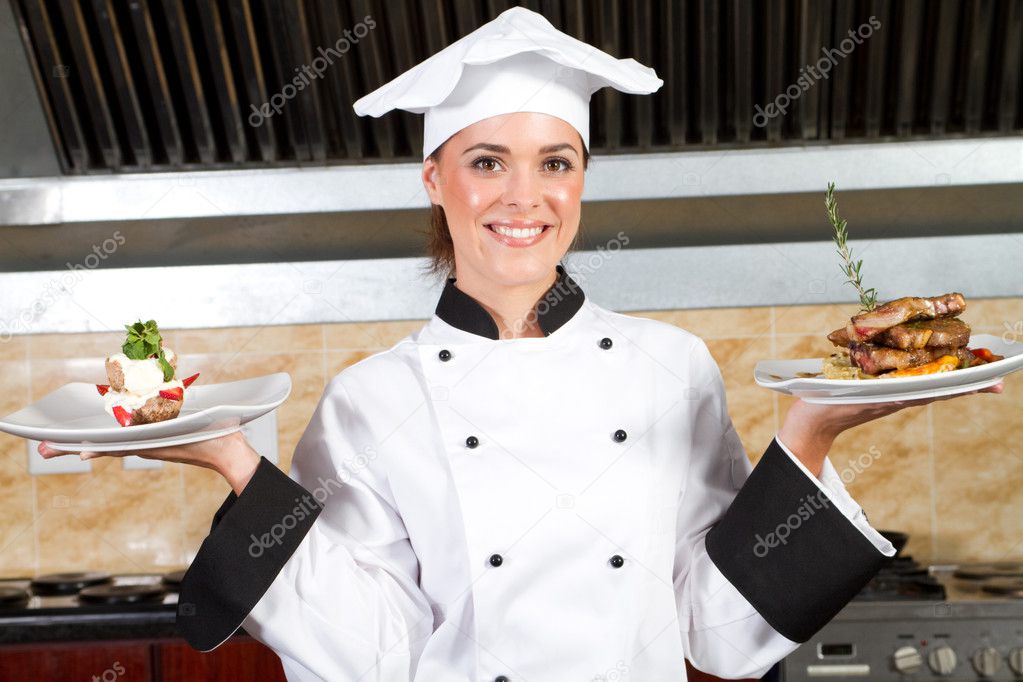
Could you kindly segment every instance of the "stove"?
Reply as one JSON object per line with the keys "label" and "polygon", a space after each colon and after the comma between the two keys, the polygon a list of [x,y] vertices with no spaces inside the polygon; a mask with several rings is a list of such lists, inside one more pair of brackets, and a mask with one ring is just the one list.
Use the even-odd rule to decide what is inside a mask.
{"label": "stove", "polygon": [[922,566],[908,557],[898,556],[885,568],[829,624],[782,662],[781,675],[786,682],[827,679],[884,682],[895,680],[1017,681],[1023,679],[1023,563],[972,564],[953,566]]}
{"label": "stove", "polygon": [[60,573],[20,579],[0,579],[0,644],[29,641],[55,641],[68,638],[78,639],[106,638],[119,636],[130,637],[144,629],[149,632],[172,633],[182,571],[167,573],[112,575],[98,572]]}

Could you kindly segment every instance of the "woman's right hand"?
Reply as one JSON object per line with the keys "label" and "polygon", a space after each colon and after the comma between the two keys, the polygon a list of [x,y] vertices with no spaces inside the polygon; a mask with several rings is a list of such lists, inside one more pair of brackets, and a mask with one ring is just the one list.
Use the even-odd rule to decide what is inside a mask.
{"label": "woman's right hand", "polygon": [[[128,455],[136,455],[143,458],[187,464],[215,470],[225,478],[236,494],[240,494],[251,478],[259,463],[260,455],[251,447],[241,430],[230,434],[209,440],[174,446],[148,449],[102,452],[83,451],[78,453],[83,460],[104,456],[121,457]],[[77,453],[60,451],[50,448],[47,441],[42,441],[37,449],[43,458],[72,455]]]}

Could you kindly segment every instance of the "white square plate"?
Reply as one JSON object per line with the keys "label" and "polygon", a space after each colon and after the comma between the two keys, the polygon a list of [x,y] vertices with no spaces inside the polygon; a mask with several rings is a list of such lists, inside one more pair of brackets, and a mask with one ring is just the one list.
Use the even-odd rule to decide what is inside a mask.
{"label": "white square plate", "polygon": [[[93,383],[69,383],[20,410],[0,419],[0,431],[31,439],[69,445],[100,444],[124,444],[126,449],[139,449],[169,444],[169,438],[178,443],[197,441],[238,430],[241,425],[259,417],[281,405],[291,392],[291,377],[286,373],[275,374],[219,384],[195,384],[187,389],[184,405],[176,418],[160,422],[122,427],[104,409],[104,402]],[[66,450],[79,450],[84,448],[60,447]]]}
{"label": "white square plate", "polygon": [[1004,356],[1003,360],[958,370],[914,377],[839,380],[820,377],[804,377],[799,374],[813,374],[822,372],[823,358],[784,360],[767,360],[758,362],[753,373],[757,385],[786,394],[796,396],[807,402],[825,404],[850,404],[873,403],[930,398],[969,392],[995,385],[1006,376],[1023,368],[1023,343],[1005,340],[1001,337],[985,334],[971,335],[969,348],[988,348],[995,354]]}

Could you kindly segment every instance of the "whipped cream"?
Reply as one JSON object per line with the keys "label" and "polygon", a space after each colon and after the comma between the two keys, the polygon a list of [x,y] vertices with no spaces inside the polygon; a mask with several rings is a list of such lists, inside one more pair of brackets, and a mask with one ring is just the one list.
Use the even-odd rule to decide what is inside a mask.
{"label": "whipped cream", "polygon": [[[124,390],[120,391],[109,390],[104,397],[104,410],[113,417],[113,408],[118,405],[130,412],[141,407],[150,399],[157,396],[161,390],[167,390],[175,388],[184,388],[183,382],[177,379],[166,382],[163,379],[163,372],[156,357],[139,360],[129,359],[123,352],[107,357],[107,360],[116,362],[121,366],[124,377]],[[164,347],[164,355],[169,363],[176,355],[168,348]]]}

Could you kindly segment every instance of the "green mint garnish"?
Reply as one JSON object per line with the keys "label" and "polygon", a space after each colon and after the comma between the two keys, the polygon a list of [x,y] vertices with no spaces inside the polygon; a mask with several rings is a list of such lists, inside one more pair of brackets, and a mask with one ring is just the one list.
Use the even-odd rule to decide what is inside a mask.
{"label": "green mint garnish", "polygon": [[162,345],[162,338],[155,320],[150,320],[144,323],[140,321],[130,325],[125,325],[127,337],[121,349],[124,355],[133,360],[145,360],[155,355],[162,370],[164,381],[172,381],[174,370],[165,357]]}

